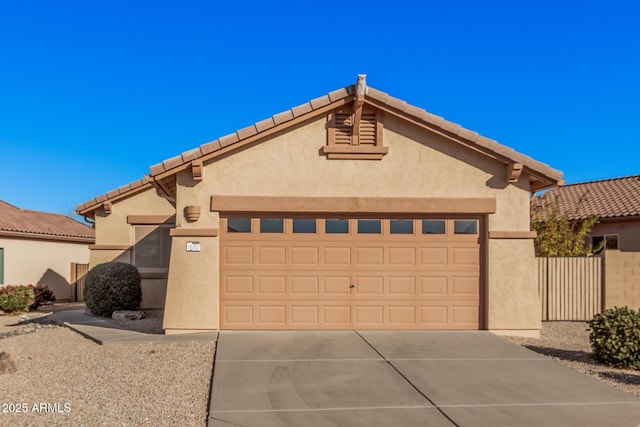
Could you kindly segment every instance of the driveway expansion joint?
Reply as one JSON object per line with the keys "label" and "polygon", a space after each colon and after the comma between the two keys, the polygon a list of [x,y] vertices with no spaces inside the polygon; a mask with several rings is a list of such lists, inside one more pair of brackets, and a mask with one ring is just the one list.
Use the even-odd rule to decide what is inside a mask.
{"label": "driveway expansion joint", "polygon": [[358,335],[366,344],[370,346],[373,351],[374,351],[399,375],[414,389],[422,396],[435,408],[449,421],[456,427],[461,427],[452,419],[431,399],[400,371],[394,364],[381,353],[361,334],[357,330],[353,332]]}

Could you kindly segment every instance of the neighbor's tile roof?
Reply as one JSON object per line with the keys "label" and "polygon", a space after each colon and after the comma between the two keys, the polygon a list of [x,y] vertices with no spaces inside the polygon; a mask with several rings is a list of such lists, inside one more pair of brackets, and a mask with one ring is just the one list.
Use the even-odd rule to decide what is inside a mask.
{"label": "neighbor's tile roof", "polygon": [[[546,193],[552,198],[558,197],[559,208],[564,212],[570,213],[570,219],[580,219],[595,215],[601,218],[610,218],[636,216],[640,216],[640,175],[571,184],[552,189]],[[577,215],[575,213],[583,196],[583,200]]]}
{"label": "neighbor's tile roof", "polygon": [[0,200],[0,235],[3,232],[24,234],[27,237],[45,237],[49,236],[54,237],[93,241],[95,237],[94,229],[65,215],[39,211],[21,209],[10,204]]}

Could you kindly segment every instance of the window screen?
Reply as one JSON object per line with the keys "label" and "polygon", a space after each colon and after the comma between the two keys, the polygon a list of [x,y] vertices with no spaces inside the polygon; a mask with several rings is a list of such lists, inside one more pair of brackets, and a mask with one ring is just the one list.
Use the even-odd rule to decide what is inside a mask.
{"label": "window screen", "polygon": [[134,265],[139,268],[159,268],[166,269],[169,265],[171,240],[170,233],[170,227],[156,226],[138,226],[134,227],[135,234],[134,257]]}

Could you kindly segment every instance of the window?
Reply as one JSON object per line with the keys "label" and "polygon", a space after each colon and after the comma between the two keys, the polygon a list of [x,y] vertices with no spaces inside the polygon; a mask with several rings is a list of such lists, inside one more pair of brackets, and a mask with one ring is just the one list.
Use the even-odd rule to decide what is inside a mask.
{"label": "window", "polygon": [[284,220],[281,218],[260,218],[260,233],[284,233]]}
{"label": "window", "polygon": [[477,220],[454,220],[454,234],[477,234]]}
{"label": "window", "polygon": [[413,220],[400,219],[402,220],[390,220],[390,234],[413,234]]}
{"label": "window", "polygon": [[170,231],[171,227],[167,226],[134,226],[135,242],[133,253],[134,265],[139,268],[160,269],[167,269],[169,265],[171,242]]}
{"label": "window", "polygon": [[368,220],[358,219],[358,234],[381,234],[381,220]]}
{"label": "window", "polygon": [[227,218],[227,232],[247,233],[251,233],[251,218]]}
{"label": "window", "polygon": [[349,220],[345,219],[325,219],[325,233],[330,234],[349,234]]}
{"label": "window", "polygon": [[293,219],[293,233],[316,233],[316,219]]}
{"label": "window", "polygon": [[618,249],[618,235],[602,235],[598,236],[592,236],[592,248],[597,249],[596,253],[600,253],[603,250],[614,250]]}
{"label": "window", "polygon": [[422,234],[446,234],[446,224],[445,220],[422,220]]}
{"label": "window", "polygon": [[0,284],[4,284],[4,249],[2,248],[0,248]]}

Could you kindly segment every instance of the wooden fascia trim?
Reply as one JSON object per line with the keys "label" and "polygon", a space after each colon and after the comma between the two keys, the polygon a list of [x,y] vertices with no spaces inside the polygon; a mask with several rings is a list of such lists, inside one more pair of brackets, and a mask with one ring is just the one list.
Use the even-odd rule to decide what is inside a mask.
{"label": "wooden fascia trim", "polygon": [[507,165],[506,170],[506,178],[509,183],[516,183],[519,179],[523,171],[523,163],[512,162]]}
{"label": "wooden fascia trim", "polygon": [[[287,128],[292,127],[316,117],[325,115],[329,112],[335,109],[343,106],[353,101],[354,97],[350,95],[312,111],[263,131],[256,134],[207,154],[199,158],[203,163],[215,158],[236,150],[281,132]],[[152,177],[156,182],[166,177],[186,169],[190,163],[186,163],[175,167],[167,171],[158,174]]]}
{"label": "wooden fascia trim", "polygon": [[135,225],[148,225],[171,224],[175,224],[176,220],[176,215],[175,214],[171,215],[127,215],[127,223]]}
{"label": "wooden fascia trim", "polygon": [[97,244],[95,245],[91,245],[90,244],[89,249],[94,250],[117,250],[122,251],[131,250],[132,246],[128,244]]}
{"label": "wooden fascia trim", "polygon": [[139,192],[148,189],[154,185],[150,182],[146,182],[140,186],[130,190],[124,192],[118,195],[108,198],[107,200],[102,200],[98,202],[93,205],[77,211],[78,214],[84,216],[88,214],[103,206],[103,204],[107,201],[112,204],[122,199],[126,198],[135,194]]}
{"label": "wooden fascia trim", "polygon": [[382,104],[374,100],[368,100],[366,101],[376,108],[400,118],[410,123],[464,146],[472,150],[488,157],[506,164],[513,162],[513,160],[489,150],[463,138],[462,137],[454,136],[444,131],[437,129],[434,125],[430,125],[418,119],[414,119],[406,113],[397,111]]}
{"label": "wooden fascia trim", "polygon": [[4,237],[21,239],[34,240],[44,241],[63,242],[68,243],[89,244],[94,242],[96,240],[93,238],[83,237],[61,236],[51,235],[36,233],[30,233],[7,231],[0,231],[0,237]]}
{"label": "wooden fascia trim", "polygon": [[536,231],[489,231],[488,235],[489,239],[534,239],[538,236]]}
{"label": "wooden fascia trim", "polygon": [[218,236],[219,232],[217,228],[196,229],[192,228],[174,228],[170,230],[170,236],[173,237],[214,237]]}
{"label": "wooden fascia trim", "polygon": [[271,196],[219,196],[213,195],[211,199],[210,211],[227,213],[284,212],[298,214],[460,214],[490,214],[496,212],[496,198],[412,198],[390,197],[293,197]]}

